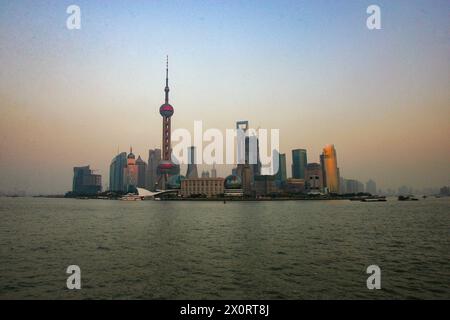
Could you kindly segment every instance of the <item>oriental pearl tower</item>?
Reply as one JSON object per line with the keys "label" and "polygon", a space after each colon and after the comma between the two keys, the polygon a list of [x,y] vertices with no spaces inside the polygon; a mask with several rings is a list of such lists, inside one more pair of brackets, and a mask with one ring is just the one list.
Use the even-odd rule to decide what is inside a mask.
{"label": "oriental pearl tower", "polygon": [[174,113],[174,109],[169,102],[169,91],[170,91],[168,83],[168,58],[167,56],[166,69],[166,85],[164,90],[165,92],[165,102],[161,106],[159,110],[160,113],[163,118],[162,135],[162,159],[158,167],[159,175],[158,186],[160,190],[165,190],[168,179],[170,174],[176,174],[178,166],[172,162],[171,157],[172,150],[171,145],[171,118]]}

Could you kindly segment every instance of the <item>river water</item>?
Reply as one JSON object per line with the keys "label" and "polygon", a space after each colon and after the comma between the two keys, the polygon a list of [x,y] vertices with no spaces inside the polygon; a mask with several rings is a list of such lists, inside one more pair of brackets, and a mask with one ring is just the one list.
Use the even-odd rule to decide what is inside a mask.
{"label": "river water", "polygon": [[[342,201],[208,202],[148,201],[130,202],[122,201],[29,198],[0,198],[0,299],[296,299],[450,299],[450,198],[429,198],[414,202],[400,202],[390,198],[388,202],[368,203]],[[70,265],[78,265],[81,269],[81,290],[68,290],[66,268]],[[366,267],[377,264],[381,269],[381,290],[368,290]]]}

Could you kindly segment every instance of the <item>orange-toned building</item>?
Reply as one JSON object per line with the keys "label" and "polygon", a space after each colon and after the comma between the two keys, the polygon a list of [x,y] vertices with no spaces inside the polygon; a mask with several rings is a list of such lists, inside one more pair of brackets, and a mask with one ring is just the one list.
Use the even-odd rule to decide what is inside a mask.
{"label": "orange-toned building", "polygon": [[329,193],[339,193],[339,174],[337,164],[337,158],[336,151],[334,145],[330,144],[331,145],[327,145],[323,148],[323,152],[321,157],[324,174],[324,185]]}

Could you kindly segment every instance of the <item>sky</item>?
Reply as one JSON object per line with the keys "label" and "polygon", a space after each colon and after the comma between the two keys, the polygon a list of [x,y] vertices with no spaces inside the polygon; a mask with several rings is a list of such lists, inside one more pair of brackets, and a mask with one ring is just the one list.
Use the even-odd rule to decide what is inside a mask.
{"label": "sky", "polygon": [[[232,129],[237,120],[248,120],[253,128],[280,129],[280,148],[287,156],[289,175],[292,149],[307,148],[309,162],[317,162],[325,144],[335,144],[341,176],[364,182],[373,178],[381,188],[398,188],[401,184],[417,188],[450,185],[450,21],[449,17],[450,1],[426,0],[278,1],[260,0],[195,1],[101,0],[0,1],[0,191],[23,190],[31,194],[62,193],[71,190],[73,166],[89,165],[103,176],[103,184],[108,185],[110,160],[120,151],[128,151],[131,144],[135,153],[147,161],[148,149],[161,146],[161,117],[158,110],[164,99],[165,56],[170,55],[170,100],[175,109],[172,127],[192,130],[194,120],[202,120],[204,128]],[[381,9],[381,30],[370,30],[366,27],[367,7],[376,3]],[[73,3],[81,8],[81,30],[68,30],[66,8]],[[228,175],[228,168],[219,168],[219,174]]]}

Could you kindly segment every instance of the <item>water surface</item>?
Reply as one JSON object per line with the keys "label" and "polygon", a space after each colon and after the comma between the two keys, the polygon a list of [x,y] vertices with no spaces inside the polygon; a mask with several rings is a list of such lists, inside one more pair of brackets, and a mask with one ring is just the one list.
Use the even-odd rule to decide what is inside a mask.
{"label": "water surface", "polygon": [[[152,201],[130,202],[119,201],[30,198],[0,198],[0,299],[255,299],[426,299],[437,298],[450,299],[450,198],[422,199],[417,202],[399,202],[393,199],[384,203],[365,203],[345,201],[288,201],[266,202],[176,202]],[[82,275],[82,290],[72,292],[66,288],[66,267],[74,264],[80,266]],[[366,286],[366,267],[373,264],[379,265],[382,271],[382,290],[368,290]]]}

